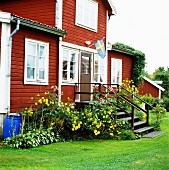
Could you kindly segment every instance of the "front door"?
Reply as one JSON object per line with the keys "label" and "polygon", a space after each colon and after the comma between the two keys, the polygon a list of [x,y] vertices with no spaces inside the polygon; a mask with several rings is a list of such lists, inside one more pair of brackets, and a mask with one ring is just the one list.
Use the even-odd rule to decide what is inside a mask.
{"label": "front door", "polygon": [[[81,54],[81,64],[80,79],[80,92],[85,93],[90,93],[91,91],[91,64],[91,54],[83,52]],[[88,101],[90,100],[90,96],[92,95],[88,94],[81,94],[80,97],[80,101]]]}

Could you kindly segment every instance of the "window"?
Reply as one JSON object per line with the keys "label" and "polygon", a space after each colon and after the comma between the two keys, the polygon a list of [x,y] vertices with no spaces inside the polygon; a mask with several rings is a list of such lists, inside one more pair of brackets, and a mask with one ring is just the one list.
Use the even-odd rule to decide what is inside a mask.
{"label": "window", "polygon": [[122,81],[122,60],[120,59],[116,59],[112,58],[111,61],[111,82],[112,84],[121,83]]}
{"label": "window", "polygon": [[48,70],[49,52],[49,44],[47,43],[42,42],[29,39],[26,39],[25,42],[25,70],[24,83],[27,84],[36,84],[47,85],[48,83]]}
{"label": "window", "polygon": [[93,31],[96,31],[97,32],[98,16],[98,3],[96,1],[92,0],[76,0],[76,25],[89,29]]}
{"label": "window", "polygon": [[94,82],[100,83],[101,82],[105,82],[106,78],[105,75],[106,77],[105,72],[105,57],[103,60],[99,55],[95,55],[94,58]]}
{"label": "window", "polygon": [[55,26],[59,28],[61,28],[61,8],[62,4],[61,6],[61,0],[56,0],[56,5],[55,9],[56,7],[55,18]]}
{"label": "window", "polygon": [[77,81],[78,70],[77,67],[77,58],[78,60],[77,53],[78,55],[77,51],[71,49],[65,48],[63,48],[63,64],[62,79],[64,81],[74,82]]}

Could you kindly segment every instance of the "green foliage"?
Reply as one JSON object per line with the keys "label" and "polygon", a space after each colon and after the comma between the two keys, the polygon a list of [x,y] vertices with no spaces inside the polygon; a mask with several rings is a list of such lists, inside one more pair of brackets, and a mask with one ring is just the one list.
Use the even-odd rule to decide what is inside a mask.
{"label": "green foliage", "polygon": [[164,133],[154,138],[148,139],[150,138],[145,139],[143,138],[139,140],[126,140],[122,141],[116,140],[90,140],[80,141],[64,142],[59,142],[54,144],[46,145],[40,147],[27,150],[23,149],[15,149],[0,147],[0,170],[9,170],[13,169],[18,170],[20,169],[25,170],[34,170],[38,169],[49,170],[53,169],[60,170],[66,170],[64,169],[73,170],[77,169],[80,170],[94,170],[98,169],[103,170],[103,169],[108,170],[116,169],[123,170],[165,170],[169,169],[169,164],[167,163],[169,159],[169,149],[168,145],[169,141],[169,113],[167,113],[167,116],[161,125],[162,130]]}
{"label": "green foliage", "polygon": [[153,106],[157,106],[155,105],[159,103],[159,99],[157,98],[152,97],[152,95],[150,94],[146,94],[139,97],[150,105]]}
{"label": "green foliage", "polygon": [[5,139],[4,144],[6,147],[19,148],[30,148],[48,144],[53,143],[60,141],[60,139],[59,135],[54,133],[51,128],[46,130],[44,128],[43,130],[35,131],[31,131],[27,133],[23,134],[23,133],[20,134],[11,138],[9,138]]}
{"label": "green foliage", "polygon": [[167,97],[163,97],[163,102],[162,106],[168,111],[169,111],[169,98]]}
{"label": "green foliage", "polygon": [[130,130],[122,130],[121,133],[121,139],[124,140],[135,140],[136,138],[135,134]]}
{"label": "green foliage", "polygon": [[152,111],[153,117],[151,123],[151,125],[153,125],[156,131],[157,130],[161,130],[161,127],[160,126],[163,119],[166,115],[166,109],[163,107],[162,106],[163,101],[161,100],[159,100],[159,103],[155,106],[157,107],[154,107]]}
{"label": "green foliage", "polygon": [[[164,67],[159,67],[154,73],[154,78],[152,79],[157,80],[159,80],[163,82],[162,85],[162,86],[165,90],[166,91],[162,92],[162,98],[169,98],[169,69],[168,67],[165,71]],[[167,106],[166,108],[168,110],[169,110]]]}

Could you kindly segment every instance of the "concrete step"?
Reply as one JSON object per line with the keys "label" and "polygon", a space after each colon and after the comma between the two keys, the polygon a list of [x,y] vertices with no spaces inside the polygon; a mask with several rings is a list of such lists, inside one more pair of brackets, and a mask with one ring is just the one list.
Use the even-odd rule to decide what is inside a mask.
{"label": "concrete step", "polygon": [[149,126],[147,126],[142,128],[136,129],[135,128],[134,133],[139,133],[137,134],[146,133],[152,131],[153,131],[154,128]]}

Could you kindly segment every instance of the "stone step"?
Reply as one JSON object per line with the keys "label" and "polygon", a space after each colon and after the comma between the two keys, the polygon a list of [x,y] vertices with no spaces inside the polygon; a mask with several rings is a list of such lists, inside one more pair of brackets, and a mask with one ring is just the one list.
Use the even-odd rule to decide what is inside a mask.
{"label": "stone step", "polygon": [[134,130],[134,133],[138,133],[139,134],[148,132],[153,130],[153,127],[148,126]]}

